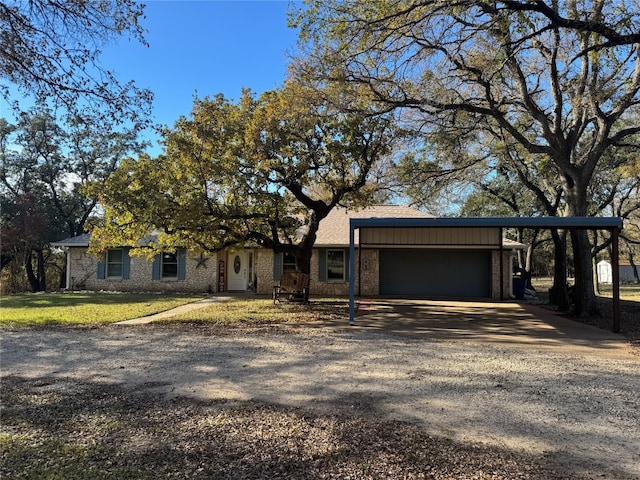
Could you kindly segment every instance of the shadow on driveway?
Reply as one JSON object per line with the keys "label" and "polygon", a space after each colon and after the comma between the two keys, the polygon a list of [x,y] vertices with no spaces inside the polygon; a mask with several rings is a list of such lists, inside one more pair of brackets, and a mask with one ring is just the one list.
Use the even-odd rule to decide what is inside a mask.
{"label": "shadow on driveway", "polygon": [[404,335],[419,336],[447,340],[458,340],[510,347],[520,347],[551,348],[564,350],[568,353],[584,352],[612,357],[640,359],[637,351],[633,350],[625,337],[566,318],[542,306],[513,302],[497,302],[478,300],[439,300],[362,298],[358,300],[358,306],[354,328]]}

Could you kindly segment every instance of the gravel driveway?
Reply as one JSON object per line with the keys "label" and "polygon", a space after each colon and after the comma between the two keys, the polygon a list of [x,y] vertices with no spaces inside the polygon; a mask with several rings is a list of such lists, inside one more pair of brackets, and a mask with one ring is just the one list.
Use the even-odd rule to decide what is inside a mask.
{"label": "gravel driveway", "polygon": [[542,455],[550,462],[589,478],[640,479],[640,357],[631,355],[627,358],[599,356],[530,347],[507,348],[487,344],[374,333],[361,329],[281,329],[224,333],[209,327],[164,327],[156,325],[114,326],[96,329],[49,329],[3,330],[0,354],[2,377],[59,378],[59,388],[64,388],[65,379],[146,388],[149,395],[164,397],[186,396],[198,399],[251,399],[265,402],[316,409],[348,409],[385,418],[413,421],[435,435]]}

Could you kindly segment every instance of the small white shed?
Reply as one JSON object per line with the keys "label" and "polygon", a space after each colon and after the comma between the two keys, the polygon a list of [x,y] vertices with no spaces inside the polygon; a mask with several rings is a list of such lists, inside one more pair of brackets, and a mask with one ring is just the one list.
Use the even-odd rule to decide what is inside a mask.
{"label": "small white shed", "polygon": [[[625,261],[620,261],[619,268],[619,275],[620,283],[636,283],[636,276],[634,271],[637,267]],[[598,283],[612,283],[612,266],[608,261],[604,260],[598,262],[597,267]]]}
{"label": "small white shed", "polygon": [[597,273],[598,283],[612,284],[612,267],[610,263],[606,260],[602,260],[597,263]]}

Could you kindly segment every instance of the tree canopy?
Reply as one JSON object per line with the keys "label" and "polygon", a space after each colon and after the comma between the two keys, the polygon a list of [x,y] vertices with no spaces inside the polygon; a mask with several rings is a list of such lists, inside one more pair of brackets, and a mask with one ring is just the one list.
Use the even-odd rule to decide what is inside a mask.
{"label": "tree canopy", "polygon": [[[124,35],[145,44],[144,30],[139,22],[144,16],[144,6],[133,0],[52,1],[40,0],[2,0],[0,4],[0,76],[3,81],[0,85],[1,94],[19,110],[25,109],[15,97],[16,93],[30,97],[38,104],[56,108],[61,108],[74,115],[84,115],[86,110],[103,113],[103,121],[129,121],[135,124],[146,124],[149,120],[151,92],[137,87],[133,81],[122,84],[113,72],[100,64],[99,59],[103,46]],[[11,85],[18,89],[12,97]]]}
{"label": "tree canopy", "polygon": [[[354,90],[320,91],[298,82],[289,81],[280,89],[267,92],[257,97],[246,89],[236,103],[220,95],[196,100],[190,118],[180,118],[173,127],[165,132],[165,152],[157,158],[145,156],[125,161],[106,184],[102,194],[106,209],[105,225],[91,237],[97,251],[115,243],[136,246],[138,240],[155,228],[163,231],[159,247],[176,246],[191,247],[206,251],[217,251],[233,245],[252,244],[295,255],[300,271],[309,273],[311,252],[320,223],[336,205],[356,205],[369,203],[376,193],[373,182],[379,164],[390,154],[396,133],[391,116],[366,116],[367,93]],[[359,113],[346,113],[345,105],[359,104]]]}
{"label": "tree canopy", "polygon": [[[555,179],[562,193],[556,214],[575,216],[588,215],[588,194],[592,180],[607,153],[613,149],[638,149],[640,126],[629,119],[638,118],[640,106],[640,5],[637,1],[613,2],[601,0],[541,1],[431,0],[419,3],[402,1],[376,2],[310,0],[292,14],[292,22],[300,27],[306,52],[307,73],[329,81],[354,83],[369,88],[380,111],[403,110],[405,124],[413,127],[428,148],[430,162],[441,179],[446,173],[485,172],[491,167],[509,168],[533,191],[543,192],[550,178]],[[591,251],[585,231],[572,232],[572,246],[576,258],[577,312],[597,310],[591,278]],[[609,158],[611,168],[619,167],[629,158],[624,155]],[[495,155],[500,145],[504,154]]]}
{"label": "tree canopy", "polygon": [[[84,233],[88,219],[95,214],[98,197],[94,195],[87,195],[89,186],[102,183],[117,166],[122,157],[141,148],[135,130],[113,131],[110,127],[100,128],[99,122],[88,124],[77,120],[71,124],[58,123],[51,112],[36,109],[22,114],[16,125],[11,125],[4,119],[0,119],[0,208],[2,212],[0,220],[2,267],[16,262],[24,267],[32,289],[36,291],[45,289],[46,252],[50,242],[66,237]],[[33,264],[39,273],[33,273]]]}

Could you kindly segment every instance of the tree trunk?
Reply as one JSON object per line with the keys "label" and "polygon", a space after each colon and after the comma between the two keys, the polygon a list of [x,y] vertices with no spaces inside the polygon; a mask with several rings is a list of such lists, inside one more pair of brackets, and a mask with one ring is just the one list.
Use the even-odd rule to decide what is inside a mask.
{"label": "tree trunk", "polygon": [[640,283],[640,278],[638,273],[638,269],[634,262],[634,256],[633,254],[630,250],[628,254],[628,259],[632,270],[635,282],[636,283]]}
{"label": "tree trunk", "polygon": [[[525,259],[522,250],[518,249],[516,253],[517,262],[518,264],[518,268],[521,272],[526,270],[525,265]],[[523,229],[519,228],[518,230],[517,228],[517,242],[522,243],[524,243],[523,238],[524,234],[523,233]]]}
{"label": "tree trunk", "polygon": [[[582,228],[578,230],[571,230],[571,242],[573,251],[575,276],[574,299],[574,312],[575,316],[588,315],[600,315],[600,310],[595,293],[593,280],[592,255],[592,247],[588,237],[588,232]],[[579,216],[587,216],[587,185],[579,176],[573,177],[565,174],[563,185],[568,212],[568,216],[572,217]]]}
{"label": "tree trunk", "polygon": [[318,208],[314,209],[309,219],[309,225],[307,233],[303,240],[298,244],[293,253],[296,258],[296,265],[298,270],[302,273],[311,275],[311,259],[314,245],[317,238],[317,234],[321,220],[325,218],[328,214],[330,210],[329,208],[318,212]]}
{"label": "tree trunk", "polygon": [[[597,255],[593,249],[591,256],[592,280],[594,288],[594,292],[599,295],[600,293],[598,274],[597,267]],[[597,229],[593,231],[593,245],[597,247],[599,240],[599,232]]]}
{"label": "tree trunk", "polygon": [[595,293],[593,281],[593,271],[591,259],[591,246],[586,230],[571,230],[571,238],[574,255],[575,283],[575,303],[574,314],[578,316],[586,314],[591,315],[600,315],[600,310]]}
{"label": "tree trunk", "polygon": [[62,262],[60,278],[58,287],[61,291],[62,290],[66,289],[67,285],[66,281],[67,279],[67,264],[68,260],[67,255],[66,253],[63,258],[64,258],[63,262]]}
{"label": "tree trunk", "polygon": [[592,279],[595,293],[599,295],[600,293],[599,282],[597,268],[597,260],[596,256],[592,256],[591,258],[592,264]]}
{"label": "tree trunk", "polygon": [[40,290],[38,291],[46,291],[46,277],[45,260],[42,247],[36,250],[37,265],[38,279]]}
{"label": "tree trunk", "polygon": [[40,283],[36,274],[35,273],[33,268],[32,257],[33,250],[28,250],[25,252],[24,263],[25,270],[31,289],[31,291],[35,293],[36,292],[41,291]]}
{"label": "tree trunk", "polygon": [[533,290],[535,290],[532,284],[532,279],[533,257],[537,240],[539,234],[539,230],[535,230],[526,251],[524,271],[526,272],[526,277],[527,281],[526,288]]}
{"label": "tree trunk", "polygon": [[310,276],[312,249],[310,248],[306,248],[305,246],[301,246],[295,251],[296,263],[297,269],[302,273],[309,274]]}
{"label": "tree trunk", "polygon": [[566,232],[561,232],[552,228],[551,232],[554,245],[554,282],[549,294],[549,299],[550,303],[556,305],[560,311],[566,312],[570,310],[571,304],[569,300],[566,278],[567,263],[566,260]]}

